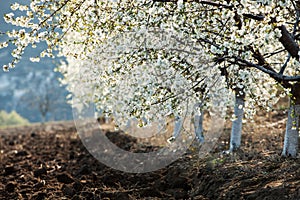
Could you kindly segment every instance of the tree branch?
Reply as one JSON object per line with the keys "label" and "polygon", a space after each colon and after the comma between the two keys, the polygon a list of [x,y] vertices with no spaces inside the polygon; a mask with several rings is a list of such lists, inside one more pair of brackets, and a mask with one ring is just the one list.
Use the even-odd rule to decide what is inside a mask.
{"label": "tree branch", "polygon": [[297,59],[298,60],[299,60],[299,56],[298,54],[299,50],[299,46],[298,45],[295,41],[290,33],[289,33],[284,25],[283,25],[279,27],[278,27],[281,31],[282,36],[279,39],[279,40],[285,48],[290,54],[292,57]]}
{"label": "tree branch", "polygon": [[203,38],[198,38],[198,41],[201,42],[207,43],[211,45],[217,47],[215,48],[220,48],[219,45],[218,45],[215,43],[207,39]]}
{"label": "tree branch", "polygon": [[257,15],[247,14],[243,14],[244,17],[247,18],[253,19],[259,21],[263,21],[265,17],[263,16],[265,15]]}
{"label": "tree branch", "polygon": [[286,69],[287,65],[290,60],[291,56],[292,55],[288,54],[286,61],[281,68],[279,74],[283,74],[285,69]]}
{"label": "tree branch", "polygon": [[[221,7],[231,9],[233,8],[233,5],[227,5],[223,4],[210,1],[194,0],[184,0],[184,2],[195,2],[200,4],[213,6],[217,7]],[[178,1],[179,0],[152,0],[155,2],[164,2],[164,3],[168,2],[172,2],[174,3]]]}
{"label": "tree branch", "polygon": [[250,49],[250,50],[253,54],[252,56],[258,61],[258,65],[263,67],[268,70],[273,71],[271,72],[277,73],[270,65],[265,59],[263,55],[262,55],[258,49],[254,50],[251,46]]}
{"label": "tree branch", "polygon": [[300,81],[300,75],[294,76],[289,76],[283,75],[272,70],[268,69],[267,69],[264,67],[250,62],[239,58],[235,58],[236,60],[237,61],[247,65],[247,66],[256,68],[265,73],[269,75],[277,81],[283,84],[284,84],[285,87],[290,87],[291,85],[292,84],[288,83],[289,81],[293,82],[296,81]]}
{"label": "tree branch", "polygon": [[263,54],[264,58],[268,58],[275,55],[285,51],[284,47],[283,49],[280,49],[274,52],[265,54],[264,55]]}

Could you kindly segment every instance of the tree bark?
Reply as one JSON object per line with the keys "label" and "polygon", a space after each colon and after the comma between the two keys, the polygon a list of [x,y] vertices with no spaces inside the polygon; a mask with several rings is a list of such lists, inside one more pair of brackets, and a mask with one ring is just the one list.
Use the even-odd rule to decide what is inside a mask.
{"label": "tree bark", "polygon": [[298,61],[299,59],[299,54],[298,56],[299,48],[299,47],[297,43],[292,36],[288,31],[284,25],[281,25],[279,28],[281,31],[282,36],[279,39],[279,40],[285,48],[290,54],[292,57],[297,59]]}
{"label": "tree bark", "polygon": [[282,156],[287,156],[296,157],[298,152],[298,145],[299,133],[300,127],[299,129],[300,123],[300,82],[298,82],[293,86],[292,91],[292,96],[290,101],[290,105],[288,113],[288,118],[286,126],[286,131],[284,141],[284,145],[283,149]]}
{"label": "tree bark", "polygon": [[235,97],[234,116],[235,114],[236,118],[232,123],[231,135],[230,140],[230,147],[229,151],[231,152],[239,148],[241,143],[242,125],[242,121],[244,113],[244,103],[245,105],[244,95],[240,95],[239,92],[236,92]]}

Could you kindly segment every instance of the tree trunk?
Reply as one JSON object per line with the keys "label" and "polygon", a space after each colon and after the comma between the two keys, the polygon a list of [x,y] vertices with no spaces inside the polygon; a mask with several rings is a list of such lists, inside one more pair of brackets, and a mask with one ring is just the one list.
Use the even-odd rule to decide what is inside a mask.
{"label": "tree trunk", "polygon": [[203,112],[202,109],[200,115],[196,114],[194,117],[194,124],[196,139],[201,143],[205,142],[204,141],[203,128]]}
{"label": "tree trunk", "polygon": [[229,151],[231,152],[235,150],[240,147],[241,142],[242,124],[243,117],[244,113],[244,103],[245,105],[244,95],[240,95],[239,92],[236,92],[235,97],[234,114],[236,118],[232,123],[231,137],[230,140],[230,147]]}
{"label": "tree trunk", "polygon": [[174,123],[175,123],[174,126],[173,137],[176,138],[178,138],[176,137],[180,134],[182,127],[182,123],[183,121],[181,117],[177,116],[175,116]]}
{"label": "tree trunk", "polygon": [[173,127],[173,133],[171,137],[166,140],[170,143],[171,143],[175,141],[175,140],[179,135],[182,129],[182,127],[183,119],[181,117],[177,116],[174,117],[174,122],[172,119],[171,123],[175,123],[174,124],[174,127],[173,124],[171,125],[166,125],[172,127]]}
{"label": "tree trunk", "polygon": [[294,85],[292,89],[292,97],[290,101],[290,105],[288,113],[288,118],[286,126],[286,131],[284,141],[284,145],[283,149],[282,156],[287,156],[296,157],[298,152],[298,144],[300,119],[300,84],[299,82],[295,84]]}

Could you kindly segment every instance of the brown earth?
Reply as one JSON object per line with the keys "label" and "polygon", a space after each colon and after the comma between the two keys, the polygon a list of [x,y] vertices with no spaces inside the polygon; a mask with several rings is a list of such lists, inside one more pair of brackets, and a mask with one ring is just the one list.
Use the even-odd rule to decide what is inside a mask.
{"label": "brown earth", "polygon": [[[195,142],[186,154],[169,166],[154,172],[139,174],[126,173],[109,168],[104,165],[91,156],[82,144],[76,132],[73,122],[55,123],[5,129],[0,130],[0,199],[118,199],[213,199],[260,199],[269,200],[300,199],[300,159],[282,158],[280,155],[283,143],[286,114],[280,110],[269,114],[262,113],[255,117],[255,122],[245,124],[243,130],[243,139],[242,149],[235,153],[227,155],[220,152],[228,149],[229,134],[231,130],[227,128],[219,139],[218,143],[210,154],[203,158],[198,157],[198,147]],[[149,145],[137,145],[137,140],[115,133],[106,133],[111,140],[119,146],[131,151],[146,151],[157,148]]]}

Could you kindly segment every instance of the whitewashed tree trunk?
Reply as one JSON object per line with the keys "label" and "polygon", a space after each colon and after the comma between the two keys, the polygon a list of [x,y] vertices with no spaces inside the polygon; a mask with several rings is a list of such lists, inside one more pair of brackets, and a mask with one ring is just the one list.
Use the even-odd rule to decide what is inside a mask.
{"label": "whitewashed tree trunk", "polygon": [[183,119],[181,117],[177,116],[175,116],[175,121],[173,135],[174,138],[178,138],[177,137],[180,133],[181,132]]}
{"label": "whitewashed tree trunk", "polygon": [[300,123],[300,82],[297,82],[293,85],[291,93],[292,95],[290,102],[290,107],[288,113],[288,118],[286,126],[286,131],[284,141],[284,145],[283,149],[282,156],[287,156],[296,157],[298,152],[298,143],[299,133],[300,127],[299,129]]}
{"label": "whitewashed tree trunk", "polygon": [[288,120],[286,126],[286,131],[284,141],[284,145],[282,154],[283,156],[287,156],[296,157],[296,156],[298,152],[298,148],[299,128],[299,123],[300,117],[299,119],[300,113],[300,105],[290,105],[290,107],[288,113]]}
{"label": "whitewashed tree trunk", "polygon": [[196,139],[201,143],[205,142],[204,141],[203,128],[203,112],[201,109],[200,115],[196,114],[194,117],[194,124]]}
{"label": "whitewashed tree trunk", "polygon": [[245,102],[244,97],[243,95],[239,95],[237,91],[235,97],[234,114],[236,118],[232,123],[231,135],[230,140],[230,148],[229,150],[230,152],[235,150],[240,147],[241,141],[242,127],[242,123],[244,112],[244,106]]}
{"label": "whitewashed tree trunk", "polygon": [[175,116],[174,119],[175,120],[170,123],[174,123],[174,126],[170,125],[172,128],[173,126],[173,133],[171,137],[167,139],[169,140],[166,140],[170,143],[174,142],[175,140],[179,135],[181,131],[182,127],[183,119],[181,117],[177,116]]}
{"label": "whitewashed tree trunk", "polygon": [[[204,141],[203,130],[203,111],[201,110],[200,114],[195,114],[194,117],[194,125],[195,133],[197,140],[201,143],[205,142]],[[177,116],[175,116],[174,123],[174,128],[173,135],[171,139],[171,140],[177,138],[180,133],[180,132],[182,128],[183,119],[181,117]]]}

